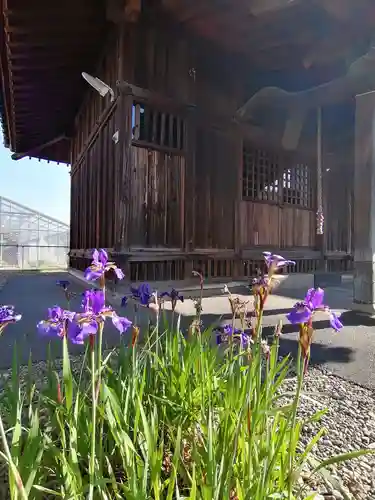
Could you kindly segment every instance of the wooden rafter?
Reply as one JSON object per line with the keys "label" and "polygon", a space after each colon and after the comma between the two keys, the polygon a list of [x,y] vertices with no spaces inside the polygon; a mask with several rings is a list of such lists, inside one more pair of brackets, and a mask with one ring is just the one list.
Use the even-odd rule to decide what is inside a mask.
{"label": "wooden rafter", "polygon": [[[90,67],[97,57],[98,43],[102,41],[107,27],[101,2],[90,3],[77,0],[67,0],[63,3],[53,3],[47,7],[45,3],[40,1],[34,2],[33,9],[24,8],[26,0],[3,0],[2,45],[4,68],[1,75],[6,76],[3,98],[9,119],[6,125],[5,135],[9,137],[11,149],[16,152],[35,151],[37,145],[46,143],[51,136],[57,137],[64,133],[72,120],[84,88],[80,75],[83,66]],[[50,155],[50,159],[64,161],[68,161],[67,144],[53,143],[43,148],[43,154]]]}
{"label": "wooden rafter", "polygon": [[141,11],[141,0],[106,0],[106,13],[107,19],[116,24],[119,24],[124,21],[129,22],[135,22],[137,21]]}
{"label": "wooden rafter", "polygon": [[273,12],[276,12],[283,9],[293,7],[298,4],[302,0],[251,0],[249,3],[249,12],[253,15],[258,17],[259,16]]}
{"label": "wooden rafter", "polygon": [[351,64],[346,75],[321,85],[297,92],[288,92],[280,88],[274,87],[265,87],[252,96],[237,112],[237,116],[243,120],[251,119],[259,109],[263,109],[271,107],[282,108],[291,111],[298,109],[309,109],[345,100],[353,97],[358,94],[371,90],[375,84],[375,76],[373,70],[375,59],[375,46],[371,46],[368,52]]}
{"label": "wooden rafter", "polygon": [[364,3],[363,0],[358,0],[354,3],[350,0],[315,0],[319,6],[335,19],[341,21],[347,21],[351,16],[353,12],[353,7],[358,9],[359,5],[358,4]]}
{"label": "wooden rafter", "polygon": [[14,160],[18,160],[29,156],[36,156],[39,152],[47,147],[48,147],[67,139],[66,135],[61,135],[43,144],[39,145],[31,150],[26,152],[20,153],[14,153],[11,158]]}

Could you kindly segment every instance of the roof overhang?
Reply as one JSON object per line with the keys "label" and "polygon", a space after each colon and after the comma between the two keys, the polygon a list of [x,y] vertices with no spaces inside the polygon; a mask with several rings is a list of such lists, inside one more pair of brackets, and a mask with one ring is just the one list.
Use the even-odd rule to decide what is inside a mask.
{"label": "roof overhang", "polygon": [[[5,143],[16,154],[15,158],[29,155],[56,161],[69,162],[69,139],[75,116],[87,86],[81,77],[81,72],[93,70],[106,37],[109,25],[107,19],[117,20],[119,4],[128,17],[139,10],[140,0],[66,0],[62,2],[47,0],[34,0],[32,10],[29,0],[0,0],[0,42],[1,88],[0,111],[2,118]],[[368,50],[375,23],[375,6],[373,0],[205,0],[142,0],[142,10],[151,8],[165,12],[185,30],[207,40],[224,51],[242,59],[242,76],[250,79],[260,69],[270,73],[281,72],[285,74],[319,74],[318,83],[323,84],[333,78],[331,68],[339,63],[343,76],[351,63]]]}
{"label": "roof overhang", "polygon": [[298,66],[302,69],[320,65],[327,65],[340,58],[346,58],[354,48],[373,35],[373,28],[375,21],[375,3],[371,0],[205,0],[159,0],[162,6],[172,14],[174,18],[190,30],[233,52],[242,53],[259,66],[269,68],[289,68]]}
{"label": "roof overhang", "polygon": [[95,63],[107,29],[104,0],[89,2],[82,0],[64,0],[64,2],[53,2],[46,0],[34,0],[31,9],[29,0],[0,0],[1,11],[0,17],[1,109],[5,145],[14,152],[26,156],[34,156],[60,162],[69,163],[69,136],[73,119],[86,88],[81,76],[82,69],[92,68]]}

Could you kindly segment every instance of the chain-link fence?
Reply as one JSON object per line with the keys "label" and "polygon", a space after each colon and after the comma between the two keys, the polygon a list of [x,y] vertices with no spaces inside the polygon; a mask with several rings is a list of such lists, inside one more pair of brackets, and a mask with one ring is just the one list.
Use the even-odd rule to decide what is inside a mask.
{"label": "chain-link fence", "polygon": [[68,266],[68,256],[69,248],[60,246],[25,245],[0,245],[0,269],[5,269],[9,270],[14,269],[26,270],[31,269],[39,269],[43,270],[52,269],[66,269]]}

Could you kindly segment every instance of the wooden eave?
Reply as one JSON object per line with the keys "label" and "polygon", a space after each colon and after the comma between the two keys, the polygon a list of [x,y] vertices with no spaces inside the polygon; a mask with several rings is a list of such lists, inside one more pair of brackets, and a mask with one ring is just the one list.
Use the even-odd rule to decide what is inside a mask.
{"label": "wooden eave", "polygon": [[205,0],[159,0],[159,4],[170,13],[183,27],[234,52],[243,54],[256,65],[271,69],[311,68],[317,65],[328,65],[339,58],[345,58],[352,49],[367,38],[372,36],[375,19],[375,3],[371,0]]}
{"label": "wooden eave", "polygon": [[[95,63],[106,38],[107,31],[113,26],[108,23],[108,6],[115,6],[114,17],[118,17],[116,7],[122,3],[133,12],[137,12],[140,0],[67,0],[58,3],[45,0],[34,0],[32,9],[29,0],[0,0],[0,29],[1,95],[0,106],[5,142],[14,152],[22,154],[38,150],[43,143],[48,145],[45,150],[40,149],[40,157],[68,163],[69,142],[64,138],[69,135],[73,120],[87,86],[81,77],[81,71],[94,70]],[[346,73],[349,64],[366,52],[372,36],[375,22],[375,6],[373,0],[205,0],[142,0],[142,13],[158,11],[165,13],[186,32],[192,33],[198,41],[203,38],[211,42],[220,54],[221,50],[241,60],[242,75],[250,80],[259,71],[269,72],[271,80],[264,85],[272,85],[273,74],[313,75],[319,85]],[[53,141],[60,137],[64,137],[61,143]]]}
{"label": "wooden eave", "polygon": [[[100,0],[93,2],[82,0],[66,0],[62,2],[50,2],[46,0],[35,0],[31,8],[28,0],[0,0],[0,50],[1,72],[1,98],[0,107],[5,145],[9,147],[13,152],[23,154],[31,151],[33,156],[66,163],[70,161],[69,141],[67,140],[74,117],[86,87],[81,77],[81,72],[93,68],[108,28],[105,15],[105,2]],[[55,141],[60,137],[62,141]]]}

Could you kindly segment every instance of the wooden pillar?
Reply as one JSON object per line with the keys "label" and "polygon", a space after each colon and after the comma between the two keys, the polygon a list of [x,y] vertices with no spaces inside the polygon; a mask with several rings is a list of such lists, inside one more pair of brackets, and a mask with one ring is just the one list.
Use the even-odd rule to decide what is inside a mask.
{"label": "wooden pillar", "polygon": [[[184,186],[185,191],[184,198],[185,229],[184,234],[183,249],[187,255],[193,251],[195,247],[195,221],[196,199],[196,181],[195,177],[196,161],[196,136],[197,132],[196,123],[196,113],[195,108],[189,108],[186,120],[185,138],[186,144],[186,158]],[[184,273],[185,279],[191,279],[193,268],[193,262],[188,256],[185,262]]]}
{"label": "wooden pillar", "polygon": [[119,140],[116,146],[117,150],[116,157],[116,178],[115,209],[117,211],[116,218],[115,232],[116,250],[125,251],[131,244],[131,237],[132,233],[131,194],[132,162],[132,110],[133,98],[130,89],[120,89],[120,95],[118,99],[118,106],[116,112],[116,125],[118,128]]}
{"label": "wooden pillar", "polygon": [[[232,131],[234,144],[233,167],[235,172],[234,199],[234,222],[233,220],[234,228],[234,259],[232,279],[239,279],[243,277],[244,273],[242,258],[241,231],[241,225],[242,221],[241,218],[242,186],[243,164],[243,139],[242,134],[239,134],[237,128]],[[228,170],[230,167],[228,164],[227,166]]]}
{"label": "wooden pillar", "polygon": [[373,315],[375,311],[375,92],[370,92],[356,97],[355,138],[354,199],[354,288],[353,292],[354,298],[353,309],[362,312]]}
{"label": "wooden pillar", "polygon": [[196,199],[195,189],[196,191],[195,180],[196,142],[196,136],[197,132],[196,125],[196,115],[195,108],[192,107],[188,109],[186,120],[185,139],[186,158],[185,173],[184,187],[185,185],[185,194],[184,192],[185,206],[184,208],[185,214],[184,249],[186,253],[193,251],[195,244],[195,221]]}
{"label": "wooden pillar", "polygon": [[316,241],[317,247],[323,254],[324,234],[324,226],[323,203],[323,195],[322,172],[322,111],[320,107],[317,110],[317,157],[316,180],[317,209],[316,216]]}
{"label": "wooden pillar", "polygon": [[317,139],[316,148],[316,156],[317,160],[316,169],[316,189],[317,201],[316,224],[316,247],[321,253],[320,267],[322,271],[327,271],[327,262],[325,259],[325,247],[324,224],[324,214],[323,209],[324,205],[323,182],[323,167],[322,163],[323,159],[322,150],[322,138],[323,131],[322,108],[318,106],[317,110],[316,121],[317,125],[316,134]]}

